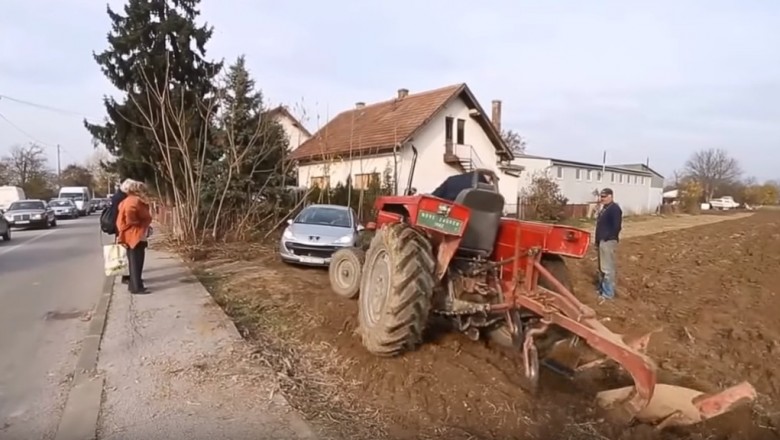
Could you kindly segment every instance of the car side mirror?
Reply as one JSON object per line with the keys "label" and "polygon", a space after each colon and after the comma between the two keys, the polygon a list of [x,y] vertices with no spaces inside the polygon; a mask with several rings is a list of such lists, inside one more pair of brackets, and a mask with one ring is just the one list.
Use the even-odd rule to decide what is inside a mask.
{"label": "car side mirror", "polygon": [[292,225],[293,224],[293,220],[291,219],[287,219],[286,222],[288,225]]}
{"label": "car side mirror", "polygon": [[356,229],[360,232],[361,231],[365,230],[365,228],[362,224],[358,224]]}

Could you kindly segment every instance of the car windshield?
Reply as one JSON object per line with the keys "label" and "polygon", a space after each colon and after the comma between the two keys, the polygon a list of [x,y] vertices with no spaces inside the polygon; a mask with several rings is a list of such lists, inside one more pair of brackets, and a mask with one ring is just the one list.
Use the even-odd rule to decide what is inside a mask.
{"label": "car windshield", "polygon": [[348,228],[351,227],[350,215],[346,209],[319,207],[310,207],[303,210],[298,216],[294,223],[307,224],[325,225]]}
{"label": "car windshield", "polygon": [[44,209],[44,205],[42,202],[26,201],[19,202],[14,202],[9,206],[8,211],[21,210],[40,210]]}
{"label": "car windshield", "polygon": [[57,201],[52,201],[50,202],[50,206],[55,207],[67,207],[72,206],[72,202],[64,200],[55,200]]}
{"label": "car windshield", "polygon": [[63,193],[59,195],[61,198],[65,198],[79,201],[83,201],[85,199],[84,198],[83,194],[79,193]]}

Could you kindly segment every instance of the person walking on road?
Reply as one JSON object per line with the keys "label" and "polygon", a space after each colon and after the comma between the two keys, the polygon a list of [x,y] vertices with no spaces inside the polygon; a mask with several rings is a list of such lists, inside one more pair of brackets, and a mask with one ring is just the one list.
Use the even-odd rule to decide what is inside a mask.
{"label": "person walking on road", "polygon": [[615,254],[622,226],[622,211],[620,207],[613,199],[614,195],[612,189],[604,188],[600,193],[600,202],[602,206],[597,218],[595,238],[598,254],[599,277],[598,292],[599,298],[603,300],[614,299],[617,279]]}
{"label": "person walking on road", "polygon": [[117,242],[127,247],[127,253],[129,272],[128,290],[133,294],[149,293],[143,283],[142,275],[147,244],[147,238],[151,231],[152,216],[149,204],[146,198],[146,185],[140,182],[127,179],[119,189],[127,195],[118,207],[117,224],[118,235]]}

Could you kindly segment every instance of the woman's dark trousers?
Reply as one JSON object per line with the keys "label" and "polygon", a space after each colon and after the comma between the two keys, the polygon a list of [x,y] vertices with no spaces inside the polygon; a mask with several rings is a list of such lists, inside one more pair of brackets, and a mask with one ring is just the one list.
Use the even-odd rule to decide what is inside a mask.
{"label": "woman's dark trousers", "polygon": [[129,279],[128,288],[131,293],[142,293],[145,289],[143,284],[142,275],[145,258],[145,252],[148,242],[142,241],[137,244],[135,248],[128,248],[127,252],[129,275]]}

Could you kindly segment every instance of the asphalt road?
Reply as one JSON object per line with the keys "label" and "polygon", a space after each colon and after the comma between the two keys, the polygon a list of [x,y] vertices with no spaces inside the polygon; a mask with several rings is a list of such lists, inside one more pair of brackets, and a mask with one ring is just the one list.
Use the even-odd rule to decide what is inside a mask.
{"label": "asphalt road", "polygon": [[81,342],[87,331],[88,315],[100,296],[103,282],[101,237],[107,243],[110,238],[99,231],[98,213],[88,217],[72,220],[59,220],[57,227],[46,230],[13,230],[11,242],[0,241],[0,439],[50,439],[54,436],[67,396]]}

